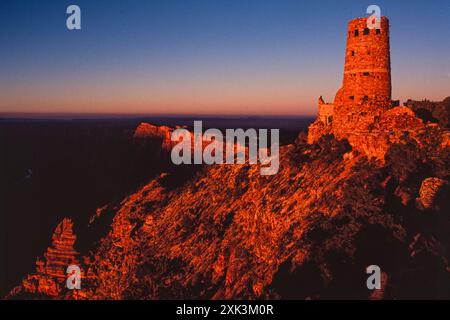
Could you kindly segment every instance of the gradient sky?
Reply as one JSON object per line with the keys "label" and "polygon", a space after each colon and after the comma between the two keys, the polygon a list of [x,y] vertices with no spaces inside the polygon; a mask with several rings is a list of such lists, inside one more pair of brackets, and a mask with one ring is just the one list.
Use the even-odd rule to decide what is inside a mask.
{"label": "gradient sky", "polygon": [[[369,1],[229,0],[122,0],[56,0],[50,1],[0,0],[0,112],[113,113],[166,114],[249,114],[310,115],[316,113],[316,102],[319,95],[331,102],[342,81],[347,21],[355,17],[364,16],[368,4],[378,4],[391,22],[391,41],[393,97],[403,101],[407,98],[441,100],[450,94],[450,1],[411,0]],[[82,13],[82,31],[70,31],[66,29],[66,7],[71,4],[80,5]]]}

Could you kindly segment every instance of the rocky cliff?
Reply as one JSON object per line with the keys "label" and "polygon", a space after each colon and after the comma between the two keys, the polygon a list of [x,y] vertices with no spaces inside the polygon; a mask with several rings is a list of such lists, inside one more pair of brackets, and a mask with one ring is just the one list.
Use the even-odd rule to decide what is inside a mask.
{"label": "rocky cliff", "polygon": [[[337,140],[331,135],[322,136],[316,143],[308,144],[303,134],[295,144],[280,149],[280,171],[276,176],[262,177],[257,166],[241,165],[220,165],[205,167],[191,178],[182,181],[173,173],[160,175],[113,207],[111,214],[113,218],[107,234],[82,259],[83,278],[81,290],[76,290],[78,298],[99,299],[171,299],[292,298],[296,299],[341,298],[450,298],[450,276],[450,220],[448,204],[441,199],[448,199],[449,147],[443,145],[441,131],[429,129],[425,132],[420,144],[410,137],[404,136],[393,142],[388,142],[384,162],[352,149],[347,140]],[[33,297],[74,298],[67,291],[42,289],[39,284],[29,286],[30,280],[59,282],[59,272],[39,267],[9,297],[25,292]],[[383,272],[383,290],[375,293],[367,290],[365,267],[374,264],[379,265]],[[47,265],[53,266],[60,256],[49,249]],[[69,228],[57,227],[57,239],[74,239],[60,234]]]}
{"label": "rocky cliff", "polygon": [[[69,219],[63,219],[56,228],[52,237],[52,245],[47,249],[43,259],[37,257],[35,272],[30,274],[23,280],[21,285],[12,290],[10,295],[15,296],[27,296],[30,294],[40,297],[63,298],[69,293],[66,289],[66,285],[67,275],[66,270],[71,265],[80,265],[78,258],[78,252],[73,248],[76,241],[76,236],[73,232],[73,222]],[[70,293],[67,297],[73,297]]]}
{"label": "rocky cliff", "polygon": [[174,144],[171,140],[171,134],[174,130],[172,128],[165,126],[157,126],[147,123],[141,123],[136,129],[134,133],[134,139],[142,141],[150,141],[160,143],[159,147],[164,151],[170,151]]}

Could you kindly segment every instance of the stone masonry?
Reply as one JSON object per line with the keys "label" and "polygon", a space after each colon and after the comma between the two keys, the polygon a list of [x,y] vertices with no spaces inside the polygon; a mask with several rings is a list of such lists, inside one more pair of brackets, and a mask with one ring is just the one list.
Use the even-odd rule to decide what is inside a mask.
{"label": "stone masonry", "polygon": [[332,134],[338,139],[347,139],[354,149],[365,153],[369,158],[374,157],[384,161],[384,156],[391,143],[399,142],[404,133],[414,134],[425,129],[423,122],[415,116],[413,111],[405,107],[396,107],[391,97],[391,79],[389,21],[386,17],[381,17],[380,29],[368,29],[367,24],[367,18],[357,18],[350,21],[348,25],[346,53],[342,87],[338,91],[332,104],[325,102],[321,96],[318,102],[318,116],[315,122],[310,125],[308,133],[308,142],[313,143],[326,134]]}

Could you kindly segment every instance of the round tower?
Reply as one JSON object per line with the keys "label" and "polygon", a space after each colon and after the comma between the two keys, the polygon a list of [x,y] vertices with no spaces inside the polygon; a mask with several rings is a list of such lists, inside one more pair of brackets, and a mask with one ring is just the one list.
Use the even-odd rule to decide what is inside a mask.
{"label": "round tower", "polygon": [[335,101],[335,105],[358,105],[371,102],[384,103],[391,103],[391,78],[390,55],[389,32],[389,20],[382,16],[379,29],[369,29],[367,23],[368,18],[357,18],[350,21],[348,25],[346,53],[345,61],[343,85],[336,95]]}

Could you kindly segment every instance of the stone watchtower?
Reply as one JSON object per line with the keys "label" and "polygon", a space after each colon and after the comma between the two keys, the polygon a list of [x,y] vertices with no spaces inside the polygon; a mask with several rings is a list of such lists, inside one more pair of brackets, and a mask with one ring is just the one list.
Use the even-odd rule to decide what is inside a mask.
{"label": "stone watchtower", "polygon": [[397,103],[391,100],[391,79],[389,21],[386,17],[382,17],[377,27],[372,29],[368,28],[368,18],[357,18],[350,21],[348,25],[343,84],[335,96],[334,103],[327,103],[320,97],[318,103],[318,118],[309,126],[308,135],[308,143],[314,143],[326,134],[333,134],[337,140],[346,139],[354,150],[358,150],[370,158],[374,157],[383,162],[391,144],[401,142],[406,131],[410,137],[416,136],[425,127],[423,123],[410,108],[396,106]]}
{"label": "stone watchtower", "polygon": [[344,138],[349,132],[368,131],[378,120],[381,113],[392,107],[391,92],[391,76],[389,30],[389,21],[386,17],[382,17],[378,28],[368,29],[368,18],[357,18],[350,21],[348,25],[343,83],[336,95],[333,103],[326,103],[320,96],[318,104],[318,119],[310,126],[308,140],[311,144],[324,134],[332,133],[339,138]]}
{"label": "stone watchtower", "polygon": [[367,25],[367,18],[357,18],[350,21],[348,25],[347,40],[344,73],[343,86],[337,93],[334,104],[338,106],[343,104],[348,105],[359,105],[366,102],[391,103],[391,76],[390,55],[389,32],[389,20],[385,17],[381,17],[380,29],[369,29]]}

